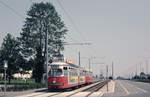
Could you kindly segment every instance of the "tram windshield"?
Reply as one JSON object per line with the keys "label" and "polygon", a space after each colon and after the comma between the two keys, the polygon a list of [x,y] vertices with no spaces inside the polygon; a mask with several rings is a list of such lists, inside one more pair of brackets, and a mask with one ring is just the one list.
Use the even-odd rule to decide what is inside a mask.
{"label": "tram windshield", "polygon": [[49,74],[49,76],[61,76],[62,74],[62,69],[50,69]]}

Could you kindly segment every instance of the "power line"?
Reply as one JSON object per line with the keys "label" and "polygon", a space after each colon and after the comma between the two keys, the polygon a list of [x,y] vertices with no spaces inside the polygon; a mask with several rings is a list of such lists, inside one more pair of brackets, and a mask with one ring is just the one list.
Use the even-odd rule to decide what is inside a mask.
{"label": "power line", "polygon": [[[80,34],[84,42],[86,40],[84,36],[78,28],[75,23],[71,17],[67,12],[59,0],[56,0],[64,12],[67,16],[75,30]],[[94,48],[91,47],[91,49],[94,49],[92,50],[95,54],[96,53]],[[92,54],[91,50],[90,51]],[[91,54],[90,53],[90,55],[91,55]]]}
{"label": "power line", "polygon": [[[124,74],[124,73],[128,75],[128,74],[133,73],[137,70],[136,69],[137,64],[133,65],[132,65],[120,73],[121,74],[125,75]],[[136,74],[136,73],[135,72],[135,74]]]}
{"label": "power line", "polygon": [[[56,0],[56,1],[59,5],[68,18],[70,22],[74,28],[80,35],[80,36],[83,41],[87,41],[86,40],[84,36],[82,32],[81,34],[81,32],[76,25],[72,18],[67,12],[59,0]],[[94,51],[96,50],[90,46],[91,48],[88,53],[91,55],[94,53],[98,53]],[[92,51],[91,53],[91,49],[93,49]],[[87,49],[87,48],[86,47],[86,49]],[[88,49],[89,49],[89,48],[88,47]],[[92,54],[92,52],[93,52],[93,53]]]}
{"label": "power line", "polygon": [[85,37],[84,39],[83,35],[79,30],[75,23],[71,17],[67,12],[59,0],[56,0],[59,5],[62,9],[70,21],[75,30],[82,36],[83,41],[85,41]]}
{"label": "power line", "polygon": [[33,3],[33,0],[28,0],[32,3]]}
{"label": "power line", "polygon": [[[85,38],[76,25],[75,22],[73,20],[70,15],[67,12],[59,0],[56,0],[59,5],[62,9],[68,18],[74,28],[81,35],[81,37],[84,42],[86,40]],[[91,52],[91,50],[90,51],[91,52],[90,55],[94,54]],[[95,50],[92,50],[95,53]],[[91,53],[92,53],[92,54]]]}
{"label": "power line", "polygon": [[71,37],[67,37],[69,38],[73,41],[78,42],[77,40]]}
{"label": "power line", "polygon": [[23,16],[14,9],[2,1],[0,1],[0,3],[9,9],[14,13],[20,17],[21,18],[25,18]]}
{"label": "power line", "polygon": [[91,43],[64,43],[64,45],[91,45]]}

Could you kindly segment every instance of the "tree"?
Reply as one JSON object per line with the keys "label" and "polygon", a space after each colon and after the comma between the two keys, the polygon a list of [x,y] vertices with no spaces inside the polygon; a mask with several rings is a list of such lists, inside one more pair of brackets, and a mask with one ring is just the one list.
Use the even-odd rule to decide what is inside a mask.
{"label": "tree", "polygon": [[20,62],[24,59],[23,58],[19,52],[20,50],[19,44],[20,45],[17,39],[12,36],[11,34],[7,34],[5,38],[4,37],[3,41],[0,51],[0,58],[1,66],[3,66],[3,61],[6,60],[8,61],[7,78],[8,76],[9,82],[10,84],[11,79],[13,74],[17,73],[19,70],[19,65],[23,62]]}
{"label": "tree", "polygon": [[42,75],[44,71],[43,70],[46,54],[46,47],[47,41],[46,43],[47,37],[46,37],[48,34],[48,46],[49,50],[48,51],[50,55],[51,56],[56,55],[60,55],[62,50],[64,49],[63,45],[65,36],[67,30],[63,22],[60,17],[56,11],[54,7],[51,3],[46,3],[40,2],[42,3],[34,3],[31,7],[29,11],[27,13],[27,17],[25,21],[25,23],[22,29],[20,40],[22,44],[22,53],[23,53],[25,57],[30,58],[28,59],[33,58],[35,62],[34,70],[35,74],[35,81],[37,82],[41,82]]}

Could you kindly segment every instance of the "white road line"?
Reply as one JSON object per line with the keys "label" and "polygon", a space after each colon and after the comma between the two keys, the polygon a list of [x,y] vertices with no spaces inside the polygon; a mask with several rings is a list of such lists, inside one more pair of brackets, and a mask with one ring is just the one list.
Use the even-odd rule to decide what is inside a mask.
{"label": "white road line", "polygon": [[120,81],[119,83],[120,85],[126,93],[128,96],[130,93],[121,83]]}
{"label": "white road line", "polygon": [[144,93],[148,92],[146,90],[136,87],[138,89],[144,92]]}
{"label": "white road line", "polygon": [[148,92],[147,91],[136,86],[130,83],[131,84],[127,83],[129,85],[138,89],[144,93]]}

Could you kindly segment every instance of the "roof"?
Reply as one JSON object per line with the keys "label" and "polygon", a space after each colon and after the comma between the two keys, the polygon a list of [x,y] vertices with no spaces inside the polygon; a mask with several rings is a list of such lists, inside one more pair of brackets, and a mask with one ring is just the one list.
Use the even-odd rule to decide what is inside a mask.
{"label": "roof", "polygon": [[51,62],[53,63],[49,64],[49,66],[52,65],[64,65],[74,67],[78,68],[80,67],[74,64],[70,64],[65,62]]}
{"label": "roof", "polygon": [[69,66],[77,68],[81,68],[80,69],[88,72],[92,72],[93,71],[83,67],[79,67],[78,65],[69,63],[63,62],[51,62],[53,63],[49,64],[49,66],[52,65],[56,65],[65,66]]}

